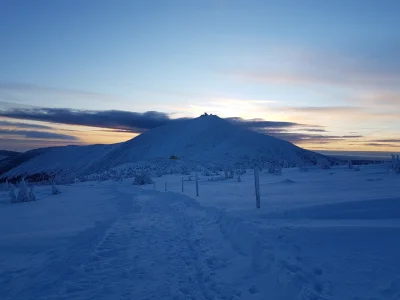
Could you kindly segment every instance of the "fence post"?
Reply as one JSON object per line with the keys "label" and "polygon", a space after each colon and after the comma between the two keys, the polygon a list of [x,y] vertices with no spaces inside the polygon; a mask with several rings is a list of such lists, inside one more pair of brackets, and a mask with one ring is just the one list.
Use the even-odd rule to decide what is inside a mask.
{"label": "fence post", "polygon": [[256,198],[256,207],[259,208],[260,208],[260,195],[259,178],[259,172],[258,168],[255,168],[254,171],[255,186]]}
{"label": "fence post", "polygon": [[167,191],[167,182],[165,182],[165,191]]}
{"label": "fence post", "polygon": [[154,191],[156,188],[156,183],[154,181],[153,186]]}
{"label": "fence post", "polygon": [[196,173],[196,194],[197,198],[199,196],[199,192],[198,177]]}
{"label": "fence post", "polygon": [[182,177],[181,181],[182,179],[182,186],[181,189],[183,194],[184,192],[184,178]]}

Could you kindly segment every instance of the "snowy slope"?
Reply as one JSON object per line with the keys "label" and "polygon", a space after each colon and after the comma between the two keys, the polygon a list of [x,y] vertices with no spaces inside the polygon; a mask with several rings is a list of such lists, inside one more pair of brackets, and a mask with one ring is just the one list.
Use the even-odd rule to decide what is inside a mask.
{"label": "snowy slope", "polygon": [[112,145],[104,145],[76,146],[54,147],[44,149],[38,154],[2,175],[2,177],[11,177],[24,174],[27,175],[43,172],[54,173],[65,173],[78,174],[86,170],[98,162],[103,157],[114,150],[119,144],[114,144]]}
{"label": "snowy slope", "polygon": [[287,160],[297,160],[302,150],[290,143],[270,136],[257,133],[238,126],[216,116],[204,116],[191,120],[177,121],[177,122],[153,129],[121,145],[117,152],[111,154],[110,161],[116,161],[123,164],[126,160],[133,161],[140,159],[149,159],[159,157],[168,157],[172,155],[176,155],[184,160],[203,161],[228,162],[240,159],[246,157],[258,157],[265,156],[273,158],[283,158]]}
{"label": "snowy slope", "polygon": [[[223,181],[208,181],[206,177],[201,177],[199,184],[200,196],[196,197],[195,181],[184,181],[184,194],[194,197],[202,207],[207,207],[210,214],[219,209],[219,219],[220,229],[236,250],[245,256],[251,258],[254,275],[252,279],[258,291],[256,299],[307,299],[400,300],[400,262],[398,255],[400,248],[400,194],[399,190],[400,176],[388,171],[385,165],[361,166],[360,172],[342,167],[335,167],[330,170],[311,168],[309,172],[301,172],[296,169],[285,169],[282,176],[271,175],[266,172],[260,173],[261,201],[261,209],[255,209],[254,177],[250,170],[241,177],[241,183],[235,179]],[[168,182],[168,191],[181,195],[181,176],[169,175],[154,179],[158,191],[164,191],[164,183]],[[148,185],[143,188],[152,190],[154,185]]]}
{"label": "snowy slope", "polygon": [[[0,191],[0,288],[2,300],[20,299],[31,300],[60,299],[80,300],[91,299],[154,299],[313,300],[400,300],[399,252],[400,248],[400,196],[398,190],[400,177],[378,166],[363,166],[359,172],[339,167],[328,170],[311,169],[308,173],[296,169],[286,170],[282,176],[260,173],[262,204],[260,210],[255,208],[253,175],[250,170],[242,176],[242,182],[231,180],[208,182],[205,177],[200,179],[200,196],[195,198],[194,182],[185,182],[185,192],[181,193],[181,176],[171,175],[156,178],[156,191],[152,185],[139,188],[132,186],[130,179],[123,182],[88,182],[60,187],[62,194],[51,195],[49,186],[36,187],[37,202],[10,204],[7,191]],[[164,192],[164,182],[168,183],[169,192]]]}
{"label": "snowy slope", "polygon": [[4,150],[0,150],[0,160],[7,159],[5,158],[13,157],[19,154],[19,152],[9,151]]}
{"label": "snowy slope", "polygon": [[251,131],[216,116],[203,116],[195,119],[176,121],[146,132],[135,138],[124,143],[109,145],[100,145],[83,147],[73,146],[52,148],[29,161],[15,168],[4,175],[10,177],[22,174],[29,174],[41,172],[67,171],[71,174],[76,175],[91,174],[131,162],[142,161],[158,158],[168,159],[173,154],[186,161],[209,162],[232,164],[236,162],[255,158],[260,159],[283,159],[290,162],[299,162],[302,156],[313,162],[321,155],[304,150],[286,141]]}

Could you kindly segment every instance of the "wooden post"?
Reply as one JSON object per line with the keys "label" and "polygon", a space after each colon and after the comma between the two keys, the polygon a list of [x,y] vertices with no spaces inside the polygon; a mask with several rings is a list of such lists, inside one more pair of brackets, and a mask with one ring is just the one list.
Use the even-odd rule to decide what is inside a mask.
{"label": "wooden post", "polygon": [[184,179],[182,176],[182,185],[181,188],[183,194],[184,192]]}
{"label": "wooden post", "polygon": [[198,198],[199,194],[199,188],[198,181],[198,177],[196,174],[196,195]]}
{"label": "wooden post", "polygon": [[258,168],[255,168],[254,171],[255,186],[256,198],[256,207],[259,208],[260,208],[260,195],[259,178],[259,172]]}
{"label": "wooden post", "polygon": [[154,181],[153,186],[154,191],[156,188],[156,183]]}
{"label": "wooden post", "polygon": [[167,191],[167,182],[165,182],[165,191]]}

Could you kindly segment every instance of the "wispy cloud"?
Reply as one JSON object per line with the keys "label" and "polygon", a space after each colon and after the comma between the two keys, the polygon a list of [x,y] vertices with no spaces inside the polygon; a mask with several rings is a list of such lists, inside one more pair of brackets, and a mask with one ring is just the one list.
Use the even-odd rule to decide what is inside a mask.
{"label": "wispy cloud", "polygon": [[[0,117],[6,117],[12,119],[21,119],[62,124],[86,126],[99,128],[100,132],[108,133],[113,132],[120,135],[131,133],[141,133],[154,128],[173,122],[177,122],[184,119],[171,119],[169,114],[161,112],[153,111],[144,113],[110,110],[112,111],[92,111],[65,109],[43,108],[37,108],[33,109],[19,109],[0,111]],[[391,143],[395,143],[397,139],[368,140],[364,135],[359,133],[339,134],[327,131],[323,126],[317,125],[294,122],[276,121],[271,121],[258,118],[254,119],[246,119],[238,117],[230,117],[225,119],[242,127],[266,134],[298,144],[307,146],[316,145],[341,143],[342,144],[356,142],[360,145],[364,143],[376,144],[383,143],[391,146]],[[62,135],[58,133],[2,129],[0,134],[7,135],[20,135],[26,138],[59,139],[77,141],[79,140],[71,135]],[[333,111],[338,112],[353,111],[357,108],[335,107],[306,107],[302,108],[293,108],[305,113],[309,111],[322,116],[327,112],[332,113]],[[7,121],[3,124],[14,123]]]}
{"label": "wispy cloud", "polygon": [[51,132],[37,131],[22,130],[4,129],[0,129],[0,135],[20,136],[24,138],[39,139],[51,139],[62,140],[77,141],[78,139],[77,137],[70,135],[60,134]]}
{"label": "wispy cloud", "polygon": [[27,151],[33,149],[48,147],[60,146],[75,145],[82,145],[81,141],[70,141],[60,140],[38,139],[27,139],[15,138],[11,138],[1,137],[1,143],[2,141],[1,147],[8,150],[17,151]]}
{"label": "wispy cloud", "polygon": [[31,120],[64,124],[106,128],[128,131],[138,133],[160,126],[172,121],[167,114],[161,112],[151,111],[143,113],[123,111],[114,110],[104,111],[97,111],[77,110],[67,109],[45,108],[38,108],[34,109],[17,109],[5,111],[0,111],[0,116],[9,118]]}
{"label": "wispy cloud", "polygon": [[44,125],[35,124],[27,123],[14,122],[4,121],[0,120],[0,127],[11,127],[24,128],[43,129],[52,129],[52,127]]}
{"label": "wispy cloud", "polygon": [[[315,86],[317,85],[341,87],[372,88],[390,87],[397,90],[400,79],[400,65],[392,50],[388,56],[387,48],[376,49],[370,53],[343,53],[323,51],[312,49],[299,48],[295,46],[278,47],[270,49],[267,56],[268,60],[260,59],[258,63],[250,68],[245,68],[233,70],[228,70],[222,73],[243,80],[267,84],[304,85]],[[397,43],[393,46],[400,50],[400,45]]]}
{"label": "wispy cloud", "polygon": [[268,128],[272,127],[273,128],[281,128],[297,126],[302,125],[297,123],[292,122],[274,121],[268,121],[261,119],[245,119],[238,117],[231,117],[226,119],[234,123],[240,123],[240,124],[249,128]]}
{"label": "wispy cloud", "polygon": [[392,139],[381,139],[373,140],[373,142],[382,143],[380,142],[385,143],[400,143],[400,139],[396,138]]}
{"label": "wispy cloud", "polygon": [[389,148],[394,147],[400,147],[400,145],[396,145],[387,143],[375,143],[371,142],[369,143],[363,143],[363,145],[367,146],[380,147],[384,147],[386,148],[391,147]]}
{"label": "wispy cloud", "polygon": [[348,140],[358,139],[364,137],[360,135],[336,135],[314,134],[301,133],[295,132],[275,131],[271,131],[266,128],[265,132],[275,137],[289,141],[293,143],[300,144],[319,144],[323,143],[325,144],[333,142]]}
{"label": "wispy cloud", "polygon": [[276,109],[283,109],[289,111],[296,112],[317,113],[354,113],[359,112],[363,109],[361,107],[345,106],[300,106],[296,107],[281,107]]}
{"label": "wispy cloud", "polygon": [[[4,111],[0,111],[0,116],[9,118],[42,121],[63,124],[86,126],[110,129],[121,132],[128,132],[141,133],[147,130],[161,126],[171,122],[175,122],[184,119],[171,119],[168,114],[162,112],[152,111],[144,113],[110,110],[112,111],[93,111],[47,108],[37,108],[35,109],[17,109]],[[260,119],[245,119],[238,117],[231,117],[225,119],[231,122],[255,130],[260,130],[276,128],[284,129],[285,128],[293,128],[297,126],[305,126],[296,122],[271,121]],[[319,125],[314,128],[304,129],[307,131],[324,131]]]}
{"label": "wispy cloud", "polygon": [[58,107],[64,103],[69,103],[72,107],[87,108],[95,106],[104,108],[118,105],[121,101],[121,99],[115,96],[79,90],[70,89],[66,88],[50,87],[41,86],[29,84],[10,82],[0,82],[0,109],[5,106],[12,107],[31,106],[33,102],[37,106],[50,106]]}

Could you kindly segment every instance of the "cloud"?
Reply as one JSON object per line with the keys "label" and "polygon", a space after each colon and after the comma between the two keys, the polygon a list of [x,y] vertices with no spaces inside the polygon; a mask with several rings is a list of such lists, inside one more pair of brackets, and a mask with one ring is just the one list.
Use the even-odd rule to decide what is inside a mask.
{"label": "cloud", "polygon": [[26,128],[43,129],[52,129],[52,127],[48,126],[35,124],[25,123],[16,122],[2,121],[0,119],[0,126],[5,127],[11,127]]}
{"label": "cloud", "polygon": [[266,129],[265,132],[270,135],[290,142],[299,144],[303,143],[314,144],[326,144],[335,141],[351,140],[361,138],[364,136],[358,135],[335,135],[313,134],[293,132],[289,132],[277,130],[272,130]]}
{"label": "cloud", "polygon": [[282,110],[283,109],[295,112],[317,113],[352,113],[359,112],[363,109],[359,107],[347,106],[306,106],[302,107],[283,107],[278,109]]}
{"label": "cloud", "polygon": [[[0,111],[0,116],[11,118],[50,122],[63,124],[87,126],[100,128],[118,133],[124,133],[129,132],[140,133],[169,123],[178,121],[184,119],[171,119],[167,113],[152,111],[143,113],[113,110],[109,111],[94,111],[48,108],[36,108],[34,109],[17,109],[5,111]],[[231,117],[225,119],[233,123],[261,133],[270,135],[295,143],[312,143],[319,144],[342,140],[362,138],[362,135],[333,135],[321,134],[327,131],[320,126],[308,125],[293,122],[273,121],[269,121],[261,119],[245,119],[238,117]],[[320,110],[316,108],[310,108],[313,110]]]}
{"label": "cloud", "polygon": [[72,141],[56,140],[40,139],[36,139],[28,140],[30,139],[6,138],[1,138],[2,143],[1,148],[5,150],[18,151],[27,151],[33,149],[48,147],[60,146],[77,145],[84,145],[79,141]]}
{"label": "cloud", "polygon": [[60,140],[77,141],[78,139],[77,137],[69,135],[55,133],[51,132],[37,131],[22,130],[4,129],[0,129],[0,135],[22,136],[25,138],[36,139],[55,139]]}
{"label": "cloud", "polygon": [[400,81],[400,64],[392,48],[400,51],[400,43],[396,42],[392,47],[378,47],[370,53],[360,53],[359,51],[347,52],[338,52],[314,49],[307,49],[294,46],[287,46],[270,47],[265,55],[268,59],[259,58],[258,62],[254,64],[249,68],[233,69],[222,72],[223,74],[246,81],[267,84],[279,85],[283,84],[287,85],[310,86],[332,86],[348,88],[387,88],[398,89],[398,85]]}
{"label": "cloud", "polygon": [[[168,114],[161,112],[151,111],[143,113],[113,110],[107,111],[93,111],[65,109],[47,108],[38,108],[34,109],[17,109],[5,111],[0,111],[0,116],[11,118],[50,122],[64,124],[77,125],[113,129],[119,132],[130,132],[141,133],[147,130],[161,126],[171,122],[175,122],[184,119],[171,119]],[[234,123],[239,124],[251,129],[278,128],[287,128],[302,125],[292,122],[270,121],[259,119],[252,119],[248,120],[236,117],[226,119]]]}
{"label": "cloud", "polygon": [[382,147],[400,147],[400,145],[395,145],[387,143],[376,143],[373,142],[369,143],[363,143],[363,145],[367,146]]}
{"label": "cloud", "polygon": [[21,91],[34,91],[49,92],[53,92],[68,93],[72,95],[79,95],[100,96],[105,96],[103,95],[98,93],[94,93],[85,91],[68,89],[64,88],[50,87],[44,87],[36,85],[30,84],[21,83],[9,82],[0,81],[0,90],[7,91],[12,91],[16,90]]}
{"label": "cloud", "polygon": [[68,103],[72,107],[86,108],[89,109],[92,107],[102,107],[103,109],[107,107],[114,107],[121,104],[122,99],[120,97],[85,91],[64,88],[40,86],[28,84],[9,82],[4,82],[0,81],[0,107],[13,105],[12,106],[20,108],[22,106],[29,106],[33,103],[38,106],[46,107],[50,104],[55,107],[60,107],[64,103]]}
{"label": "cloud", "polygon": [[234,123],[238,123],[249,128],[271,128],[269,127],[276,128],[281,128],[292,127],[300,125],[302,124],[300,124],[292,122],[272,121],[268,121],[260,119],[245,119],[238,117],[231,117],[225,119],[228,120]]}
{"label": "cloud", "polygon": [[379,140],[374,140],[370,142],[381,143],[400,143],[400,139],[377,139]]}
{"label": "cloud", "polygon": [[341,136],[341,138],[361,138],[364,136],[360,135],[343,135],[345,136]]}
{"label": "cloud", "polygon": [[129,132],[141,133],[145,131],[165,124],[169,122],[179,120],[177,119],[171,120],[168,115],[162,112],[150,111],[143,113],[114,110],[98,111],[78,110],[54,108],[36,108],[34,109],[16,109],[5,111],[0,111],[0,116],[5,117],[19,119],[31,120],[58,123],[63,124],[87,126],[105,128],[128,131]]}
{"label": "cloud", "polygon": [[315,132],[328,132],[328,131],[324,129],[314,128],[304,128],[299,130],[302,130],[300,131]]}

